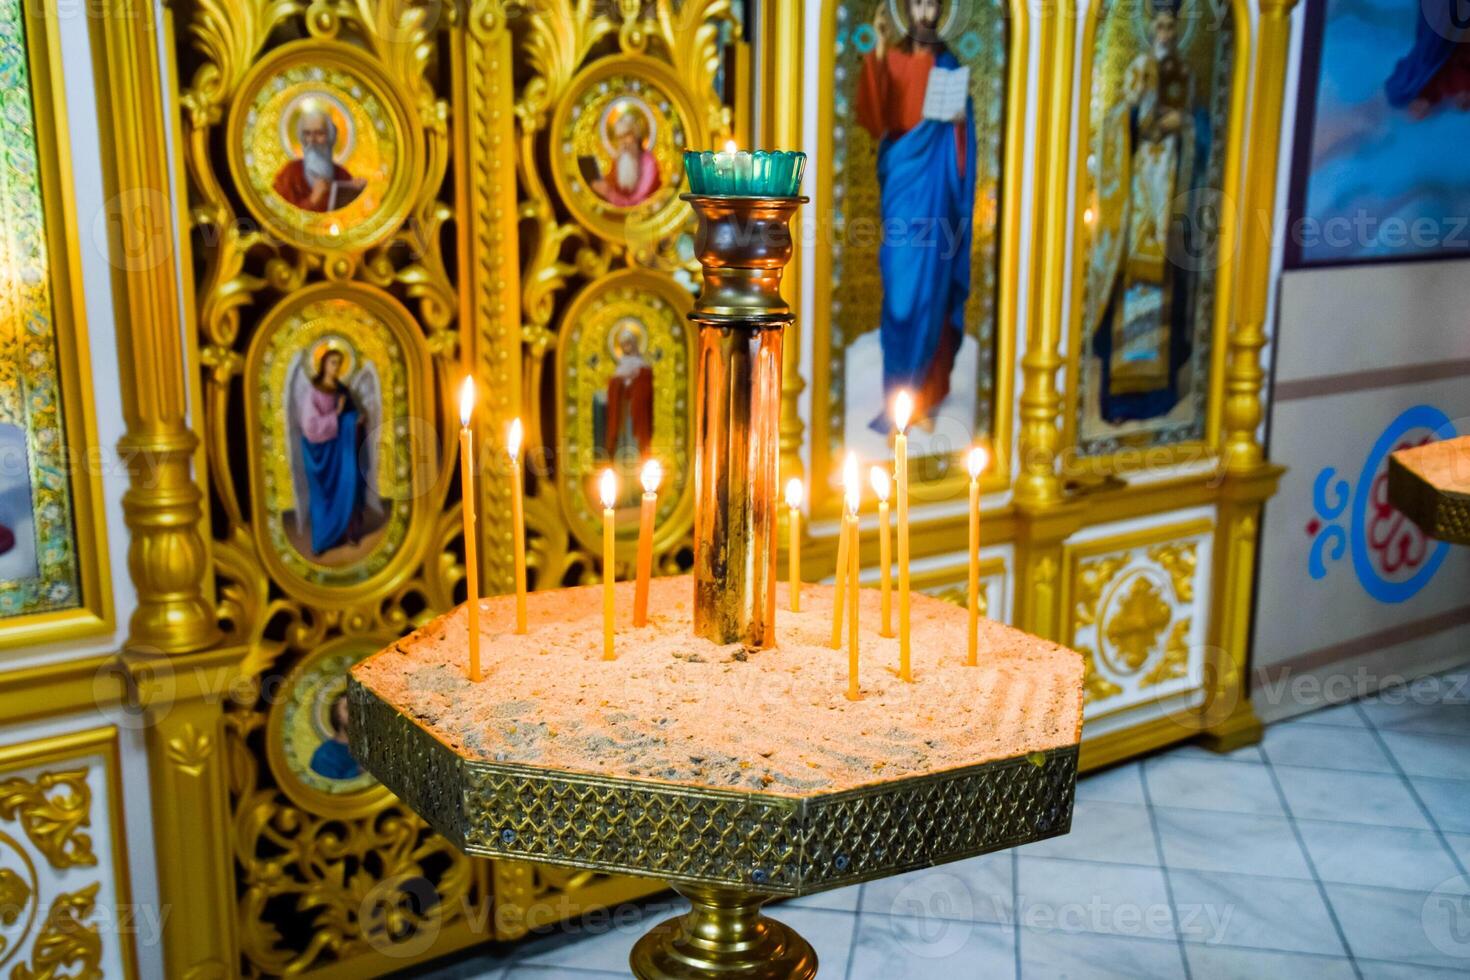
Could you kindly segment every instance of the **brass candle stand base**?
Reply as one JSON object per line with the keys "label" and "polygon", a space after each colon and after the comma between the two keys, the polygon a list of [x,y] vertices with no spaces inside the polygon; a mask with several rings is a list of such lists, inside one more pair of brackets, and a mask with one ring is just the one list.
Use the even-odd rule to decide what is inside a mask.
{"label": "brass candle stand base", "polygon": [[674,889],[691,901],[691,911],[658,924],[635,944],[629,960],[632,973],[642,980],[780,980],[805,980],[817,974],[817,956],[809,943],[788,926],[762,914],[761,907],[771,896],[743,890],[677,883]]}

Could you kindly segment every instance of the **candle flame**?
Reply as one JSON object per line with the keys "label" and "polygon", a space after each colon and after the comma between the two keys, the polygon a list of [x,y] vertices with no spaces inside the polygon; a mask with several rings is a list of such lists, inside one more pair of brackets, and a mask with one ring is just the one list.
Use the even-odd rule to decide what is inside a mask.
{"label": "candle flame", "polygon": [[870,482],[879,502],[887,502],[890,491],[890,479],[887,469],[881,466],[873,466],[870,471]]}
{"label": "candle flame", "polygon": [[846,455],[843,468],[843,480],[845,503],[849,514],[855,515],[859,509],[861,490],[857,455],[850,450]]}
{"label": "candle flame", "polygon": [[788,507],[794,510],[801,508],[804,493],[804,486],[800,478],[794,477],[787,484],[785,490],[785,500]]}
{"label": "candle flame", "polygon": [[460,401],[460,415],[462,426],[468,428],[476,399],[475,386],[473,376],[466,376],[461,388]]}
{"label": "candle flame", "polygon": [[968,454],[967,467],[972,479],[977,479],[988,463],[988,454],[984,447],[974,446]]}
{"label": "candle flame", "polygon": [[735,153],[738,149],[738,144],[733,138],[726,141],[724,148],[725,153]]}
{"label": "candle flame", "polygon": [[517,460],[523,438],[523,427],[521,419],[517,417],[510,424],[507,436],[507,450],[512,461]]}
{"label": "candle flame", "polygon": [[613,509],[617,499],[617,480],[614,472],[610,467],[603,471],[600,480],[600,497],[605,509]]}
{"label": "candle flame", "polygon": [[898,431],[903,434],[907,428],[913,412],[913,398],[907,390],[900,390],[894,399],[893,412],[894,421]]}
{"label": "candle flame", "polygon": [[662,476],[662,470],[661,465],[657,459],[648,459],[642,469],[640,479],[645,492],[652,493],[656,492],[661,482]]}

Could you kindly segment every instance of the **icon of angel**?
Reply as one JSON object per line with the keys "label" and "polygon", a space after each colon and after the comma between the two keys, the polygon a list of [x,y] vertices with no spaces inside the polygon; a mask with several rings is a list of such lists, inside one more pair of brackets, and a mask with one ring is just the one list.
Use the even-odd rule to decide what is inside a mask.
{"label": "icon of angel", "polygon": [[381,420],[381,388],[377,370],[370,361],[355,358],[352,347],[339,337],[321,339],[292,371],[287,411],[297,537],[304,542],[309,538],[311,555],[318,558],[335,549],[359,544],[365,534],[383,523],[383,504],[377,491],[378,451],[376,436]]}

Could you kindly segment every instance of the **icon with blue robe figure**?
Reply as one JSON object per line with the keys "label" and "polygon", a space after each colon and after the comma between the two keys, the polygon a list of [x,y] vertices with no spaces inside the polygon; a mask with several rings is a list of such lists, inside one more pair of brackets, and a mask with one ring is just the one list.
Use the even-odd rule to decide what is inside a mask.
{"label": "icon with blue robe figure", "polygon": [[1422,0],[1412,5],[1416,19],[1414,41],[1410,49],[1396,64],[1383,89],[1390,105],[1404,110],[1414,119],[1425,119],[1442,106],[1449,106],[1459,111],[1470,111],[1470,25],[1458,0]]}
{"label": "icon with blue robe figure", "polygon": [[377,433],[382,411],[378,373],[371,361],[361,359],[347,339],[331,335],[314,344],[293,373],[287,407],[295,508],[287,521],[293,544],[305,558],[320,564],[336,565],[354,562],[370,550],[384,522],[384,509],[377,487],[378,454]]}
{"label": "icon with blue robe figure", "polygon": [[942,37],[941,25],[951,12],[942,0],[903,0],[898,24],[888,3],[879,2],[870,30],[871,47],[863,57],[856,92],[856,120],[877,142],[878,205],[882,231],[877,253],[882,289],[880,336],[883,399],[869,425],[885,435],[891,427],[889,404],[898,390],[907,389],[915,396],[916,424],[924,427],[951,392],[951,376],[965,332],[965,312],[971,286],[971,239],[976,190],[976,117],[969,91],[970,73]]}

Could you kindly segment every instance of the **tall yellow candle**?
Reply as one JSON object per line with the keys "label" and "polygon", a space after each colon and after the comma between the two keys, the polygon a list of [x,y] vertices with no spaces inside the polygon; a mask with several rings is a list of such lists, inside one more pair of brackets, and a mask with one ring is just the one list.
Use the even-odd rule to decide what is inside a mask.
{"label": "tall yellow candle", "polygon": [[988,462],[985,448],[976,446],[968,453],[967,466],[970,474],[969,493],[969,529],[968,628],[968,665],[975,667],[978,663],[979,583],[979,525],[980,493],[979,477]]}
{"label": "tall yellow candle", "polygon": [[876,466],[870,470],[870,480],[878,502],[879,553],[880,569],[881,611],[880,636],[892,638],[891,591],[891,554],[889,508],[888,500],[890,493],[891,483],[887,469]]}
{"label": "tall yellow candle", "polygon": [[848,514],[845,521],[848,526],[849,548],[848,554],[849,654],[849,676],[846,697],[850,700],[859,700],[861,696],[859,682],[860,643],[859,636],[859,587],[860,561],[858,509],[860,488],[855,474],[848,488],[846,502]]}
{"label": "tall yellow candle", "polygon": [[615,660],[614,643],[614,589],[616,576],[615,559],[615,514],[614,507],[617,497],[617,480],[612,468],[603,470],[600,483],[600,495],[603,506],[603,568],[604,660]]}
{"label": "tall yellow candle", "polygon": [[845,614],[844,597],[844,588],[848,570],[849,532],[848,523],[844,515],[839,527],[838,547],[836,560],[833,602],[833,621],[830,645],[833,650],[840,649],[843,618]]}
{"label": "tall yellow candle", "polygon": [[900,679],[907,682],[912,682],[910,640],[910,596],[907,444],[906,429],[912,415],[913,403],[911,395],[906,391],[900,391],[894,401],[894,419],[897,432],[895,438],[895,474],[897,485],[897,496],[899,601]]}
{"label": "tall yellow candle", "polygon": [[644,490],[641,500],[635,588],[634,627],[641,627],[646,625],[649,584],[651,575],[652,537],[657,501],[657,492],[662,476],[661,465],[656,459],[650,459],[644,465],[640,477]]}
{"label": "tall yellow candle", "polygon": [[472,683],[481,681],[477,540],[476,534],[474,500],[475,495],[473,439],[470,424],[476,397],[473,376],[465,378],[461,389],[460,414],[462,425],[460,432],[460,452],[462,491],[462,504],[466,577],[469,660],[469,676]]}
{"label": "tall yellow candle", "polygon": [[802,481],[798,478],[793,478],[786,486],[785,497],[789,512],[788,563],[790,611],[797,612],[800,608],[800,586],[801,505],[804,493]]}
{"label": "tall yellow candle", "polygon": [[[848,515],[845,510],[840,523],[836,569],[832,633],[830,645],[833,650],[840,649],[843,618],[846,613],[844,602],[844,589],[857,590],[857,582],[850,572],[851,565],[850,554],[858,549],[859,542],[855,526],[848,520]],[[851,500],[858,483],[858,465],[855,453],[849,451],[845,457],[842,479],[845,499]]]}
{"label": "tall yellow candle", "polygon": [[527,585],[524,522],[523,485],[519,454],[523,437],[523,427],[519,417],[511,422],[507,436],[507,449],[510,461],[511,500],[514,564],[514,575],[516,594],[516,618],[515,633],[524,635],[527,631],[527,608],[526,593]]}

